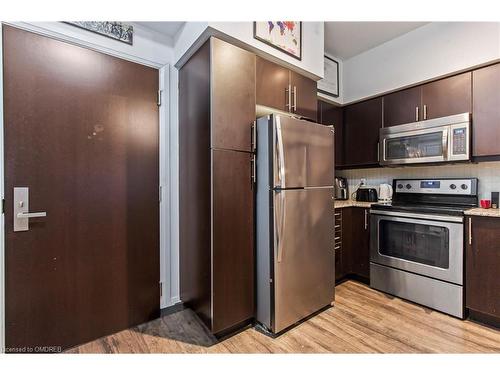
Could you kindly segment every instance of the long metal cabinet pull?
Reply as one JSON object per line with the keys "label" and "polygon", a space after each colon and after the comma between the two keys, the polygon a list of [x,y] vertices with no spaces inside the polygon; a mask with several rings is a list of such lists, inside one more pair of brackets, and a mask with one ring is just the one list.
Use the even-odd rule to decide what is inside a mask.
{"label": "long metal cabinet pull", "polygon": [[364,212],[365,216],[364,217],[364,229],[367,230],[368,228],[368,222],[367,218],[368,216],[368,212],[365,208]]}
{"label": "long metal cabinet pull", "polygon": [[468,236],[468,241],[469,245],[472,245],[472,219],[470,216],[468,219],[468,230],[469,228],[468,233],[469,231]]}
{"label": "long metal cabinet pull", "polygon": [[285,88],[285,92],[287,95],[287,102],[285,106],[291,113],[292,109],[292,97],[291,99],[292,93],[291,86],[290,83],[286,89]]}
{"label": "long metal cabinet pull", "polygon": [[293,88],[293,106],[292,108],[295,113],[297,110],[297,89],[295,85]]}
{"label": "long metal cabinet pull", "polygon": [[254,121],[251,127],[251,152],[255,152],[256,150],[256,141],[257,143],[256,136],[256,122]]}
{"label": "long metal cabinet pull", "polygon": [[415,120],[418,121],[419,121],[419,108],[420,107],[416,106],[415,111]]}
{"label": "long metal cabinet pull", "polygon": [[423,105],[423,120],[426,120],[427,118],[427,106],[425,105]]}

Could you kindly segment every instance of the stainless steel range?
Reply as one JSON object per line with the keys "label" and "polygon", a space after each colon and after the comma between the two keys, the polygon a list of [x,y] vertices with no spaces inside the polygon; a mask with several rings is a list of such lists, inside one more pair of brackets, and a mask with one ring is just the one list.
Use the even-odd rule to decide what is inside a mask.
{"label": "stainless steel range", "polygon": [[463,287],[464,230],[464,211],[477,206],[478,179],[473,178],[465,179],[435,179],[417,180],[401,179],[393,181],[394,196],[392,204],[376,204],[371,206],[370,265],[370,285],[374,288],[421,304],[460,318],[464,318]]}

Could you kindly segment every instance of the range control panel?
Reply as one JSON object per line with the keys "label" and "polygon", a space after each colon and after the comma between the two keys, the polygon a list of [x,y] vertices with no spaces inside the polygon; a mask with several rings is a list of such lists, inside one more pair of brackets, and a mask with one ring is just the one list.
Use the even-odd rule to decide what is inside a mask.
{"label": "range control panel", "polygon": [[475,178],[469,178],[465,179],[403,179],[395,180],[395,193],[408,193],[431,194],[442,194],[465,195],[477,195],[477,186],[478,180]]}

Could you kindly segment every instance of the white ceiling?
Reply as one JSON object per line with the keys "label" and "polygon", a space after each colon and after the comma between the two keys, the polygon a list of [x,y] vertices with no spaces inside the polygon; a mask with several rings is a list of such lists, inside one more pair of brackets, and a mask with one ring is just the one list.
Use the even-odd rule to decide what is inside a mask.
{"label": "white ceiling", "polygon": [[348,59],[352,57],[397,37],[426,24],[426,22],[325,22],[325,52],[341,59]]}
{"label": "white ceiling", "polygon": [[179,30],[184,24],[185,22],[162,21],[164,22],[134,22],[142,26],[150,29],[162,34],[173,38]]}

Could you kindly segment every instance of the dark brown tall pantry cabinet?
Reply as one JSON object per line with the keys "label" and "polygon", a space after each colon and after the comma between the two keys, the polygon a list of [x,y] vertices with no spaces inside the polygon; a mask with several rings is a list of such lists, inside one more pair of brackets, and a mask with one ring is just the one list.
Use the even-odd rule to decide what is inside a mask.
{"label": "dark brown tall pantry cabinet", "polygon": [[252,150],[252,125],[255,119],[255,55],[216,38],[211,37],[179,70],[180,203],[180,286],[182,302],[195,311],[214,334],[222,334],[253,319],[254,313],[254,261],[253,192],[252,169],[254,160]]}

